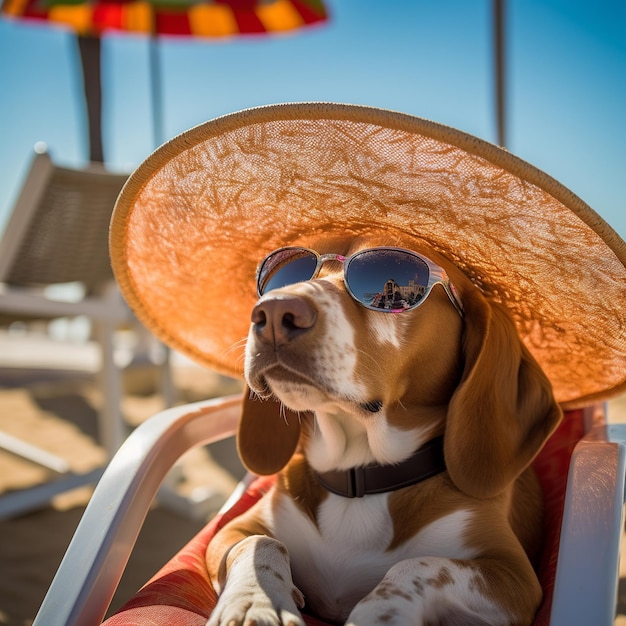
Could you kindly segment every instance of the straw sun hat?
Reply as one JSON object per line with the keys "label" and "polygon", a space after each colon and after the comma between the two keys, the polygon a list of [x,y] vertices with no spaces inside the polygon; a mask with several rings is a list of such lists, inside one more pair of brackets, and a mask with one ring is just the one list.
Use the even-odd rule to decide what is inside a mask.
{"label": "straw sun hat", "polygon": [[403,114],[360,106],[316,103],[275,105],[244,111],[210,121],[177,136],[157,150],[133,173],[117,201],[110,232],[112,264],[122,292],[141,321],[166,343],[204,365],[234,376],[242,375],[244,343],[255,299],[255,266],[268,252],[285,245],[306,245],[321,235],[333,237],[366,232],[401,233],[437,251],[468,275],[486,297],[506,304],[524,341],[553,383],[557,399],[570,407],[626,391],[626,244],[592,209],[558,182],[502,149],[451,128]]}

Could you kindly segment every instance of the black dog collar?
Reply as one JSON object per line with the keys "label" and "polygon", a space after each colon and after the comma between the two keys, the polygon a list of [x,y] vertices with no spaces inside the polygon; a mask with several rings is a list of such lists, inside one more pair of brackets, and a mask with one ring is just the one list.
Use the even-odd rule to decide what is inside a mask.
{"label": "black dog collar", "polygon": [[314,472],[319,483],[330,492],[347,498],[362,497],[369,494],[377,494],[392,491],[415,484],[442,472],[446,469],[443,450],[443,437],[438,437],[423,445],[404,461],[394,465],[382,465],[374,464],[342,470],[336,470],[325,472]]}

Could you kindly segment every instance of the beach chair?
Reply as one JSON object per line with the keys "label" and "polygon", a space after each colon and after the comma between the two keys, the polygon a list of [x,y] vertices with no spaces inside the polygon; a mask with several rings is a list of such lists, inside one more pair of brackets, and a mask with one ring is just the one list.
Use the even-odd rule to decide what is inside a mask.
{"label": "beach chair", "polygon": [[[534,622],[538,626],[607,626],[614,623],[616,604],[626,458],[626,433],[621,425],[607,425],[604,405],[594,405],[583,409],[566,411],[563,421],[534,462],[544,488],[546,507],[545,545],[538,572],[544,588],[544,601]],[[105,615],[151,503],[166,473],[180,455],[190,448],[235,435],[242,396],[231,396],[169,409],[154,416],[134,431],[113,459],[97,487],[34,622],[34,626],[86,626],[100,623]],[[170,561],[147,584],[106,622],[107,626],[159,624],[193,626],[203,626],[216,598],[205,571],[204,556],[207,544],[222,525],[251,506],[269,486],[273,478],[247,475],[217,516]],[[311,616],[304,616],[309,626],[324,624]]]}
{"label": "beach chair", "polygon": [[[114,333],[121,326],[132,327],[146,333],[123,300],[113,279],[108,252],[108,228],[115,201],[127,178],[126,174],[111,173],[100,164],[92,164],[82,169],[56,166],[43,146],[39,143],[31,165],[0,241],[0,326],[11,322],[66,317],[86,316],[90,321],[101,354],[100,380],[103,402],[99,417],[99,441],[111,458],[127,434],[120,408],[122,390],[119,368],[114,361]],[[4,433],[0,433],[0,447],[45,467],[59,475],[59,479],[33,488],[7,493],[0,498],[0,517],[7,517],[43,504],[56,494],[82,484],[95,482],[102,473],[102,468],[79,476],[72,473],[66,461]],[[166,351],[162,365],[162,389],[168,407],[172,404],[172,390]],[[50,293],[50,286],[72,284],[78,297],[62,300]]]}

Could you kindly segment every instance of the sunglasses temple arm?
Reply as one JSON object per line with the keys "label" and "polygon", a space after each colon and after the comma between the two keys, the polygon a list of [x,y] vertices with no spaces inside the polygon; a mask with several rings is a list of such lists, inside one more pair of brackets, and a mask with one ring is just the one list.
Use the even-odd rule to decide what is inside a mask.
{"label": "sunglasses temple arm", "polygon": [[449,281],[443,281],[442,284],[447,295],[456,310],[463,319],[464,317],[464,311],[461,303],[458,297],[455,292],[454,288]]}

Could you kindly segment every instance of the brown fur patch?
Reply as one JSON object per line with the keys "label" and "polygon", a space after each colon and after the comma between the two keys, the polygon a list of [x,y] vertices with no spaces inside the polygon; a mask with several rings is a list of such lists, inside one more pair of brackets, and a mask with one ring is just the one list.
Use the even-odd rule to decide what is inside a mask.
{"label": "brown fur patch", "polygon": [[219,531],[208,545],[206,557],[209,575],[213,583],[217,583],[221,586],[225,584],[229,560],[233,555],[233,551],[242,540],[248,537],[258,535],[273,536],[270,530],[261,518],[259,502],[241,515],[230,522]]}
{"label": "brown fur patch", "polygon": [[393,492],[389,495],[388,504],[390,516],[393,521],[393,537],[387,549],[392,550],[398,547],[416,535],[422,528],[446,515],[468,505],[467,497],[455,488],[446,472],[424,482]]}
{"label": "brown fur patch", "polygon": [[299,508],[317,526],[317,511],[321,503],[328,497],[328,493],[318,482],[303,454],[295,454],[286,469],[279,474],[275,498],[289,496]]}

